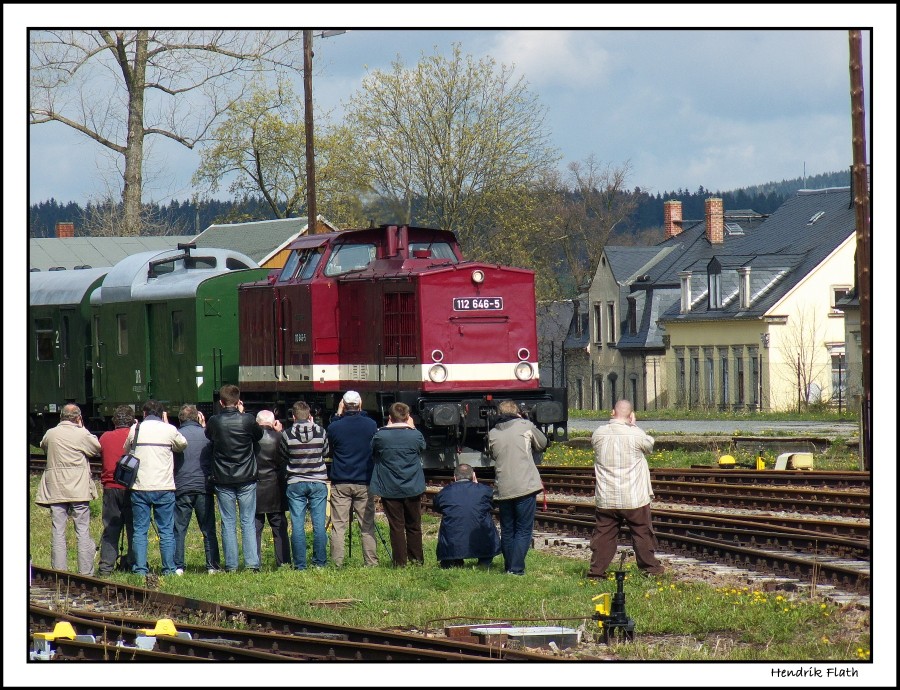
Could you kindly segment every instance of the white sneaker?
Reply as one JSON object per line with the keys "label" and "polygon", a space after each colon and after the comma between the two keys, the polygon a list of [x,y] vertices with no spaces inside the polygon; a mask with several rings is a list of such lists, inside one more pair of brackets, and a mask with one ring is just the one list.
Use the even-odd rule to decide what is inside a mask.
{"label": "white sneaker", "polygon": [[175,574],[178,576],[183,576],[184,572],[184,570],[180,568],[179,568],[175,570]]}
{"label": "white sneaker", "polygon": [[213,574],[217,574],[221,572],[221,570],[212,568],[210,569],[208,569],[208,574],[213,575]]}

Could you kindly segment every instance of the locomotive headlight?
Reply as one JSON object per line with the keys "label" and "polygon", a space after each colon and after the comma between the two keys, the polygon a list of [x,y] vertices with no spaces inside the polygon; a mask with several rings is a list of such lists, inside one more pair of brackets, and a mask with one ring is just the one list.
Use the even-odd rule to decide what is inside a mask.
{"label": "locomotive headlight", "polygon": [[526,381],[532,378],[534,373],[533,368],[530,363],[524,361],[515,366],[515,374],[518,379],[522,381]]}
{"label": "locomotive headlight", "polygon": [[473,283],[479,285],[483,283],[485,279],[485,275],[483,271],[475,269],[472,273],[472,279]]}
{"label": "locomotive headlight", "polygon": [[441,364],[434,364],[429,370],[429,378],[436,383],[442,383],[447,379],[448,373],[446,367]]}

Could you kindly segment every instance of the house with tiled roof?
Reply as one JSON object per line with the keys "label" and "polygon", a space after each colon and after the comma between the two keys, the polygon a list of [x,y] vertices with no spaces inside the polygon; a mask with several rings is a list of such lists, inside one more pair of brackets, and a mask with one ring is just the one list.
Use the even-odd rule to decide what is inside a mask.
{"label": "house with tiled roof", "polygon": [[[302,235],[308,233],[308,217],[291,218],[211,225],[193,239],[198,248],[205,247],[226,248],[241,252],[253,259],[262,267],[273,269],[283,267],[289,253],[288,245]],[[318,214],[317,231],[322,232],[332,232],[340,229]]]}
{"label": "house with tiled roof", "polygon": [[[660,407],[706,408],[736,410],[791,409],[800,404],[832,401],[835,395],[843,395],[841,368],[845,359],[844,315],[836,305],[853,286],[853,266],[855,217],[848,188],[800,191],[769,217],[746,210],[725,211],[721,199],[707,199],[704,219],[683,220],[680,201],[668,201],[664,207],[665,241],[643,253],[623,255],[618,247],[606,247],[589,293],[595,409],[610,407],[619,396],[631,399],[642,410]],[[645,265],[634,267],[641,258],[647,258]]]}

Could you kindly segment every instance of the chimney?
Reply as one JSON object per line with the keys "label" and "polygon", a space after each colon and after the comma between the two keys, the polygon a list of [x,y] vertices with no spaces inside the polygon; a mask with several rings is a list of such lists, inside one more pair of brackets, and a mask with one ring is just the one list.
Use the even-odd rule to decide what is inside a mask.
{"label": "chimney", "polygon": [[664,201],[664,227],[666,240],[681,233],[683,228],[682,223],[682,202],[676,200]]}
{"label": "chimney", "polygon": [[706,209],[706,236],[711,244],[722,244],[724,241],[724,206],[722,198],[708,198],[705,203]]}
{"label": "chimney", "polygon": [[57,222],[56,227],[56,238],[74,237],[74,222]]}

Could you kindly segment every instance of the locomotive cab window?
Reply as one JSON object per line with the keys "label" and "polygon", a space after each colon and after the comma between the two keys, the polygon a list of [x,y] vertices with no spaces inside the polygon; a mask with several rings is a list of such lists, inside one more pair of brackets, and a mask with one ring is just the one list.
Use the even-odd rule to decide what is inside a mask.
{"label": "locomotive cab window", "polygon": [[37,361],[52,361],[54,357],[54,347],[55,333],[53,327],[53,322],[51,318],[39,318],[35,320],[36,342],[36,357]]}
{"label": "locomotive cab window", "polygon": [[330,277],[365,268],[376,258],[376,246],[372,244],[344,244],[335,247],[326,265],[324,275]]}
{"label": "locomotive cab window", "polygon": [[307,280],[311,278],[315,272],[324,251],[324,247],[317,247],[313,248],[294,250],[288,258],[279,276],[278,281],[281,282],[296,278],[303,280]]}
{"label": "locomotive cab window", "polygon": [[445,242],[412,242],[409,246],[409,250],[410,256],[415,256],[415,252],[420,252],[429,251],[428,258],[447,260],[452,263],[457,263],[457,259],[449,243]]}

